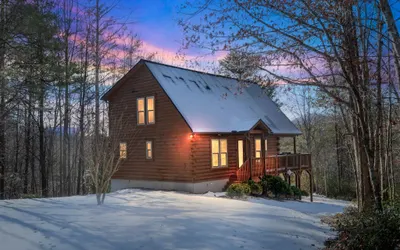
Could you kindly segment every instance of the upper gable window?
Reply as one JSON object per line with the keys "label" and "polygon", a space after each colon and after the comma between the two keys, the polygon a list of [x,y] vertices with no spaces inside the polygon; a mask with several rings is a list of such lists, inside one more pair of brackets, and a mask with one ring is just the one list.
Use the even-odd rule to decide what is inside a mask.
{"label": "upper gable window", "polygon": [[154,96],[151,96],[146,98],[147,104],[147,124],[153,124],[155,123],[155,119]]}
{"label": "upper gable window", "polygon": [[138,98],[137,101],[137,121],[138,125],[144,125],[145,123],[145,99],[143,98]]}
{"label": "upper gable window", "polygon": [[148,96],[150,97],[142,98],[138,98],[137,101],[137,125],[154,124],[155,122],[155,100],[154,96]]}

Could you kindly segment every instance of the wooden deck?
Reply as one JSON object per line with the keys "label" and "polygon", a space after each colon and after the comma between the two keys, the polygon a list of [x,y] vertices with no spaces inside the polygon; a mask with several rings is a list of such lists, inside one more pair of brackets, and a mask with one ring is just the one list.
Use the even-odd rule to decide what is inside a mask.
{"label": "wooden deck", "polygon": [[254,159],[249,159],[237,170],[236,175],[236,181],[239,182],[246,181],[250,179],[257,180],[265,174],[270,175],[278,175],[282,173],[287,173],[289,170],[297,174],[306,171],[310,173],[311,169],[311,154],[290,154],[284,155],[269,156],[265,158]]}

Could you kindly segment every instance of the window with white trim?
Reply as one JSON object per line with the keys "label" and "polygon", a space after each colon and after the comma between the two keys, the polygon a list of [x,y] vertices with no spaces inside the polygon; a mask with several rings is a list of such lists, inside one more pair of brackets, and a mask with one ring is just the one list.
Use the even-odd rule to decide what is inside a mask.
{"label": "window with white trim", "polygon": [[152,141],[146,141],[146,159],[152,159],[153,157],[153,149],[152,145],[153,147]]}
{"label": "window with white trim", "polygon": [[146,97],[146,106],[147,120],[147,124],[154,124],[155,122],[155,115],[154,100],[154,96],[149,96],[151,97]]}
{"label": "window with white trim", "polygon": [[138,98],[137,101],[137,124],[140,125],[144,125],[145,123],[145,98]]}
{"label": "window with white trim", "polygon": [[154,124],[155,122],[155,97],[153,96],[149,96],[147,97],[137,98],[137,125]]}
{"label": "window with white trim", "polygon": [[215,168],[222,167],[226,167],[228,166],[228,162],[227,143],[227,139],[212,139],[211,141],[212,155],[212,167]]}
{"label": "window with white trim", "polygon": [[261,158],[261,139],[259,138],[255,138],[255,158],[257,159]]}
{"label": "window with white trim", "polygon": [[242,167],[242,166],[244,162],[244,141],[241,139],[239,139],[238,142],[238,166],[239,168]]}
{"label": "window with white trim", "polygon": [[268,154],[267,153],[268,146],[268,142],[266,138],[265,140],[265,156],[266,158]]}
{"label": "window with white trim", "polygon": [[127,143],[125,143],[121,142],[120,145],[119,152],[120,150],[120,158],[122,159],[126,159],[127,157]]}

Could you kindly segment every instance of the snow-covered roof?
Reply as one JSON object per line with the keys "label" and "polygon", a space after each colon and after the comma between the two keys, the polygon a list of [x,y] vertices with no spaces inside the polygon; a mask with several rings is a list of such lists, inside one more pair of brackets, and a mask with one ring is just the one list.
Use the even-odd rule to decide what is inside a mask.
{"label": "snow-covered roof", "polygon": [[204,73],[148,61],[143,61],[147,66],[153,75],[165,91],[191,128],[193,132],[208,132],[213,133],[218,132],[247,131],[254,127],[260,120],[266,124],[273,134],[297,135],[302,133],[296,127],[264,92],[261,87],[255,84],[249,84],[247,86],[235,79]]}

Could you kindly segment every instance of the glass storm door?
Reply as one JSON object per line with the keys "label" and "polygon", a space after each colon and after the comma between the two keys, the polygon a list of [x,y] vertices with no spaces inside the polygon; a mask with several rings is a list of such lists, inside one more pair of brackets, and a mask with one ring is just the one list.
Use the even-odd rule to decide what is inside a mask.
{"label": "glass storm door", "polygon": [[243,165],[244,159],[244,151],[243,140],[238,140],[238,164],[239,168]]}

